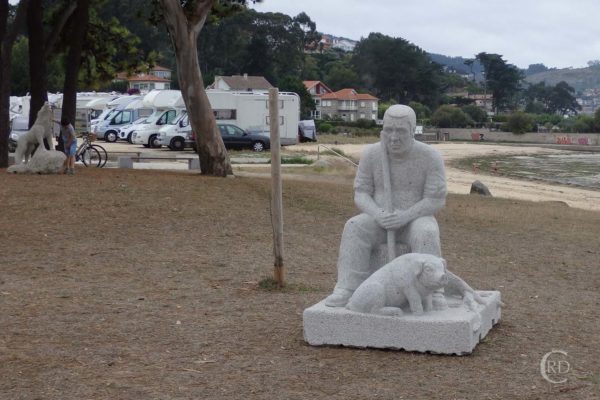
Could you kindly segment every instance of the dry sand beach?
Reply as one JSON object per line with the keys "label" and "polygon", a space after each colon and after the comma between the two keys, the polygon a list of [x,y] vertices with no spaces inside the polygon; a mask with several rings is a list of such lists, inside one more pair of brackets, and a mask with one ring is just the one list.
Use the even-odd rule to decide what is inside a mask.
{"label": "dry sand beach", "polygon": [[[568,151],[542,147],[460,143],[439,143],[432,145],[441,152],[446,163],[446,169],[449,192],[459,194],[468,194],[473,181],[479,180],[486,184],[494,196],[506,198],[534,201],[554,201],[563,202],[572,207],[590,210],[600,210],[600,191],[590,189],[518,179],[502,176],[502,171],[497,175],[492,175],[460,169],[451,166],[451,162],[460,158],[495,155],[501,156],[514,155],[557,154],[569,153]],[[350,144],[334,146],[353,158],[358,159],[365,145]],[[304,152],[316,152],[316,144],[304,144],[293,147],[293,151]]]}

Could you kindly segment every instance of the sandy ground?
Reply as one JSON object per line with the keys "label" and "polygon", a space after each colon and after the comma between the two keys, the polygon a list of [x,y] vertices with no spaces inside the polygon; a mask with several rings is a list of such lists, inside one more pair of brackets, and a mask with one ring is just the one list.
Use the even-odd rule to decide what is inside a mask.
{"label": "sandy ground", "polygon": [[[465,157],[486,156],[495,154],[500,156],[513,155],[551,154],[570,153],[567,151],[540,147],[503,145],[459,143],[440,143],[431,145],[441,152],[446,163],[446,169],[449,192],[459,194],[468,194],[473,181],[480,180],[488,187],[493,195],[498,197],[534,201],[557,201],[564,202],[572,207],[591,210],[600,210],[600,191],[562,185],[523,180],[502,176],[494,176],[481,173],[462,170],[450,166],[450,161]],[[328,145],[342,150],[346,154],[358,160],[365,145],[348,144],[350,145]],[[290,150],[301,152],[316,152],[316,144],[295,145]]]}
{"label": "sandy ground", "polygon": [[[470,356],[455,357],[393,351],[309,346],[303,339],[302,311],[325,297],[334,288],[340,235],[347,219],[356,214],[350,182],[333,182],[288,180],[284,181],[284,244],[287,289],[267,290],[258,283],[272,274],[273,266],[268,179],[240,177],[220,179],[183,171],[145,171],[78,167],[75,175],[25,176],[0,173],[0,400],[197,400],[332,399],[491,400],[600,399],[599,257],[600,213],[568,207],[557,203],[536,203],[477,196],[449,194],[446,206],[437,216],[441,231],[443,254],[452,270],[477,289],[500,290],[505,304],[500,321]],[[557,377],[568,379],[564,384],[550,384],[540,374],[540,360],[554,348],[568,353],[569,372]]]}

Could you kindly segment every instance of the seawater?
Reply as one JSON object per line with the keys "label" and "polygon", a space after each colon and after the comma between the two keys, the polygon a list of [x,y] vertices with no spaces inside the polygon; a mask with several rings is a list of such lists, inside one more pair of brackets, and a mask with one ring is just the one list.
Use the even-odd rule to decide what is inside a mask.
{"label": "seawater", "polygon": [[510,171],[510,175],[521,177],[538,179],[556,183],[577,185],[592,188],[600,189],[600,153],[576,152],[578,153],[547,155],[517,156],[513,156],[497,161],[498,168],[501,170]]}

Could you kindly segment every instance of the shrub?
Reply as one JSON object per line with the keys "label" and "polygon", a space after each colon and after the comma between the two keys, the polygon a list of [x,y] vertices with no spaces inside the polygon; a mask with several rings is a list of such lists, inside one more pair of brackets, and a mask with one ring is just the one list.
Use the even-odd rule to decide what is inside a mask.
{"label": "shrub", "polygon": [[522,134],[533,130],[533,125],[534,121],[533,117],[529,114],[522,112],[516,112],[511,115],[508,118],[506,125],[507,130],[513,133],[518,134]]}
{"label": "shrub", "polygon": [[321,133],[329,133],[332,129],[332,125],[328,123],[321,123],[317,125],[317,130]]}
{"label": "shrub", "polygon": [[488,118],[487,112],[485,111],[481,108],[475,105],[470,104],[472,105],[466,105],[462,107],[461,108],[462,111],[471,117],[471,118],[475,123],[482,124],[486,122],[487,122]]}
{"label": "shrub", "polygon": [[431,123],[435,126],[439,128],[461,128],[473,125],[473,121],[470,117],[457,107],[448,105],[442,105],[435,111],[431,118]]}

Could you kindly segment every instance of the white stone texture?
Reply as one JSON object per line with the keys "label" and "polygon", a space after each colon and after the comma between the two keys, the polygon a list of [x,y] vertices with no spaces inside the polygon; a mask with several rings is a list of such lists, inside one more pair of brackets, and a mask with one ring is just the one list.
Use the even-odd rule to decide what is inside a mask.
{"label": "white stone texture", "polygon": [[48,102],[45,102],[38,112],[35,122],[28,132],[21,135],[17,140],[17,146],[14,154],[15,164],[28,163],[36,145],[39,145],[38,149],[45,150],[44,141],[45,138],[52,149],[53,145],[52,124],[52,112]]}
{"label": "white stone texture", "polygon": [[359,312],[386,315],[402,315],[402,308],[408,304],[412,314],[420,314],[433,310],[433,294],[446,286],[448,279],[445,260],[429,254],[410,253],[398,257],[375,272],[363,282],[353,293],[346,307],[351,310]]}
{"label": "white stone texture", "polygon": [[[428,145],[415,141],[416,116],[412,108],[402,105],[394,105],[387,110],[384,116],[380,142],[367,146],[362,155],[354,183],[354,201],[361,213],[349,219],[343,229],[337,265],[337,282],[332,294],[318,304],[306,310],[304,314],[305,339],[311,344],[318,345],[326,344],[364,347],[393,348],[449,354],[469,354],[478,342],[500,318],[500,292],[484,292],[489,296],[485,300],[465,282],[448,270],[441,254],[439,228],[434,215],[444,207],[447,190],[443,160],[438,152]],[[428,257],[435,261],[425,263],[417,260]],[[388,246],[394,245],[395,252],[387,252]],[[428,273],[422,274],[426,263]]]}
{"label": "white stone texture", "polygon": [[119,168],[130,169],[134,168],[133,167],[133,159],[130,157],[126,156],[124,157],[120,157],[118,158]]}
{"label": "white stone texture", "polygon": [[501,318],[501,306],[500,291],[477,291],[476,293],[484,300],[484,304],[476,304],[473,311],[459,298],[447,296],[448,309],[430,312],[420,315],[412,315],[408,308],[403,316],[387,316],[355,312],[343,307],[327,307],[323,301],[305,310],[303,315],[304,337],[310,345],[340,345],[349,347],[399,349],[410,351],[460,355],[470,354],[475,347]]}
{"label": "white stone texture", "polygon": [[61,152],[53,150],[47,150],[40,148],[38,149],[30,160],[26,163],[12,165],[7,170],[8,173],[48,174],[55,174],[62,173],[64,168],[63,166],[66,158],[65,154]]}

